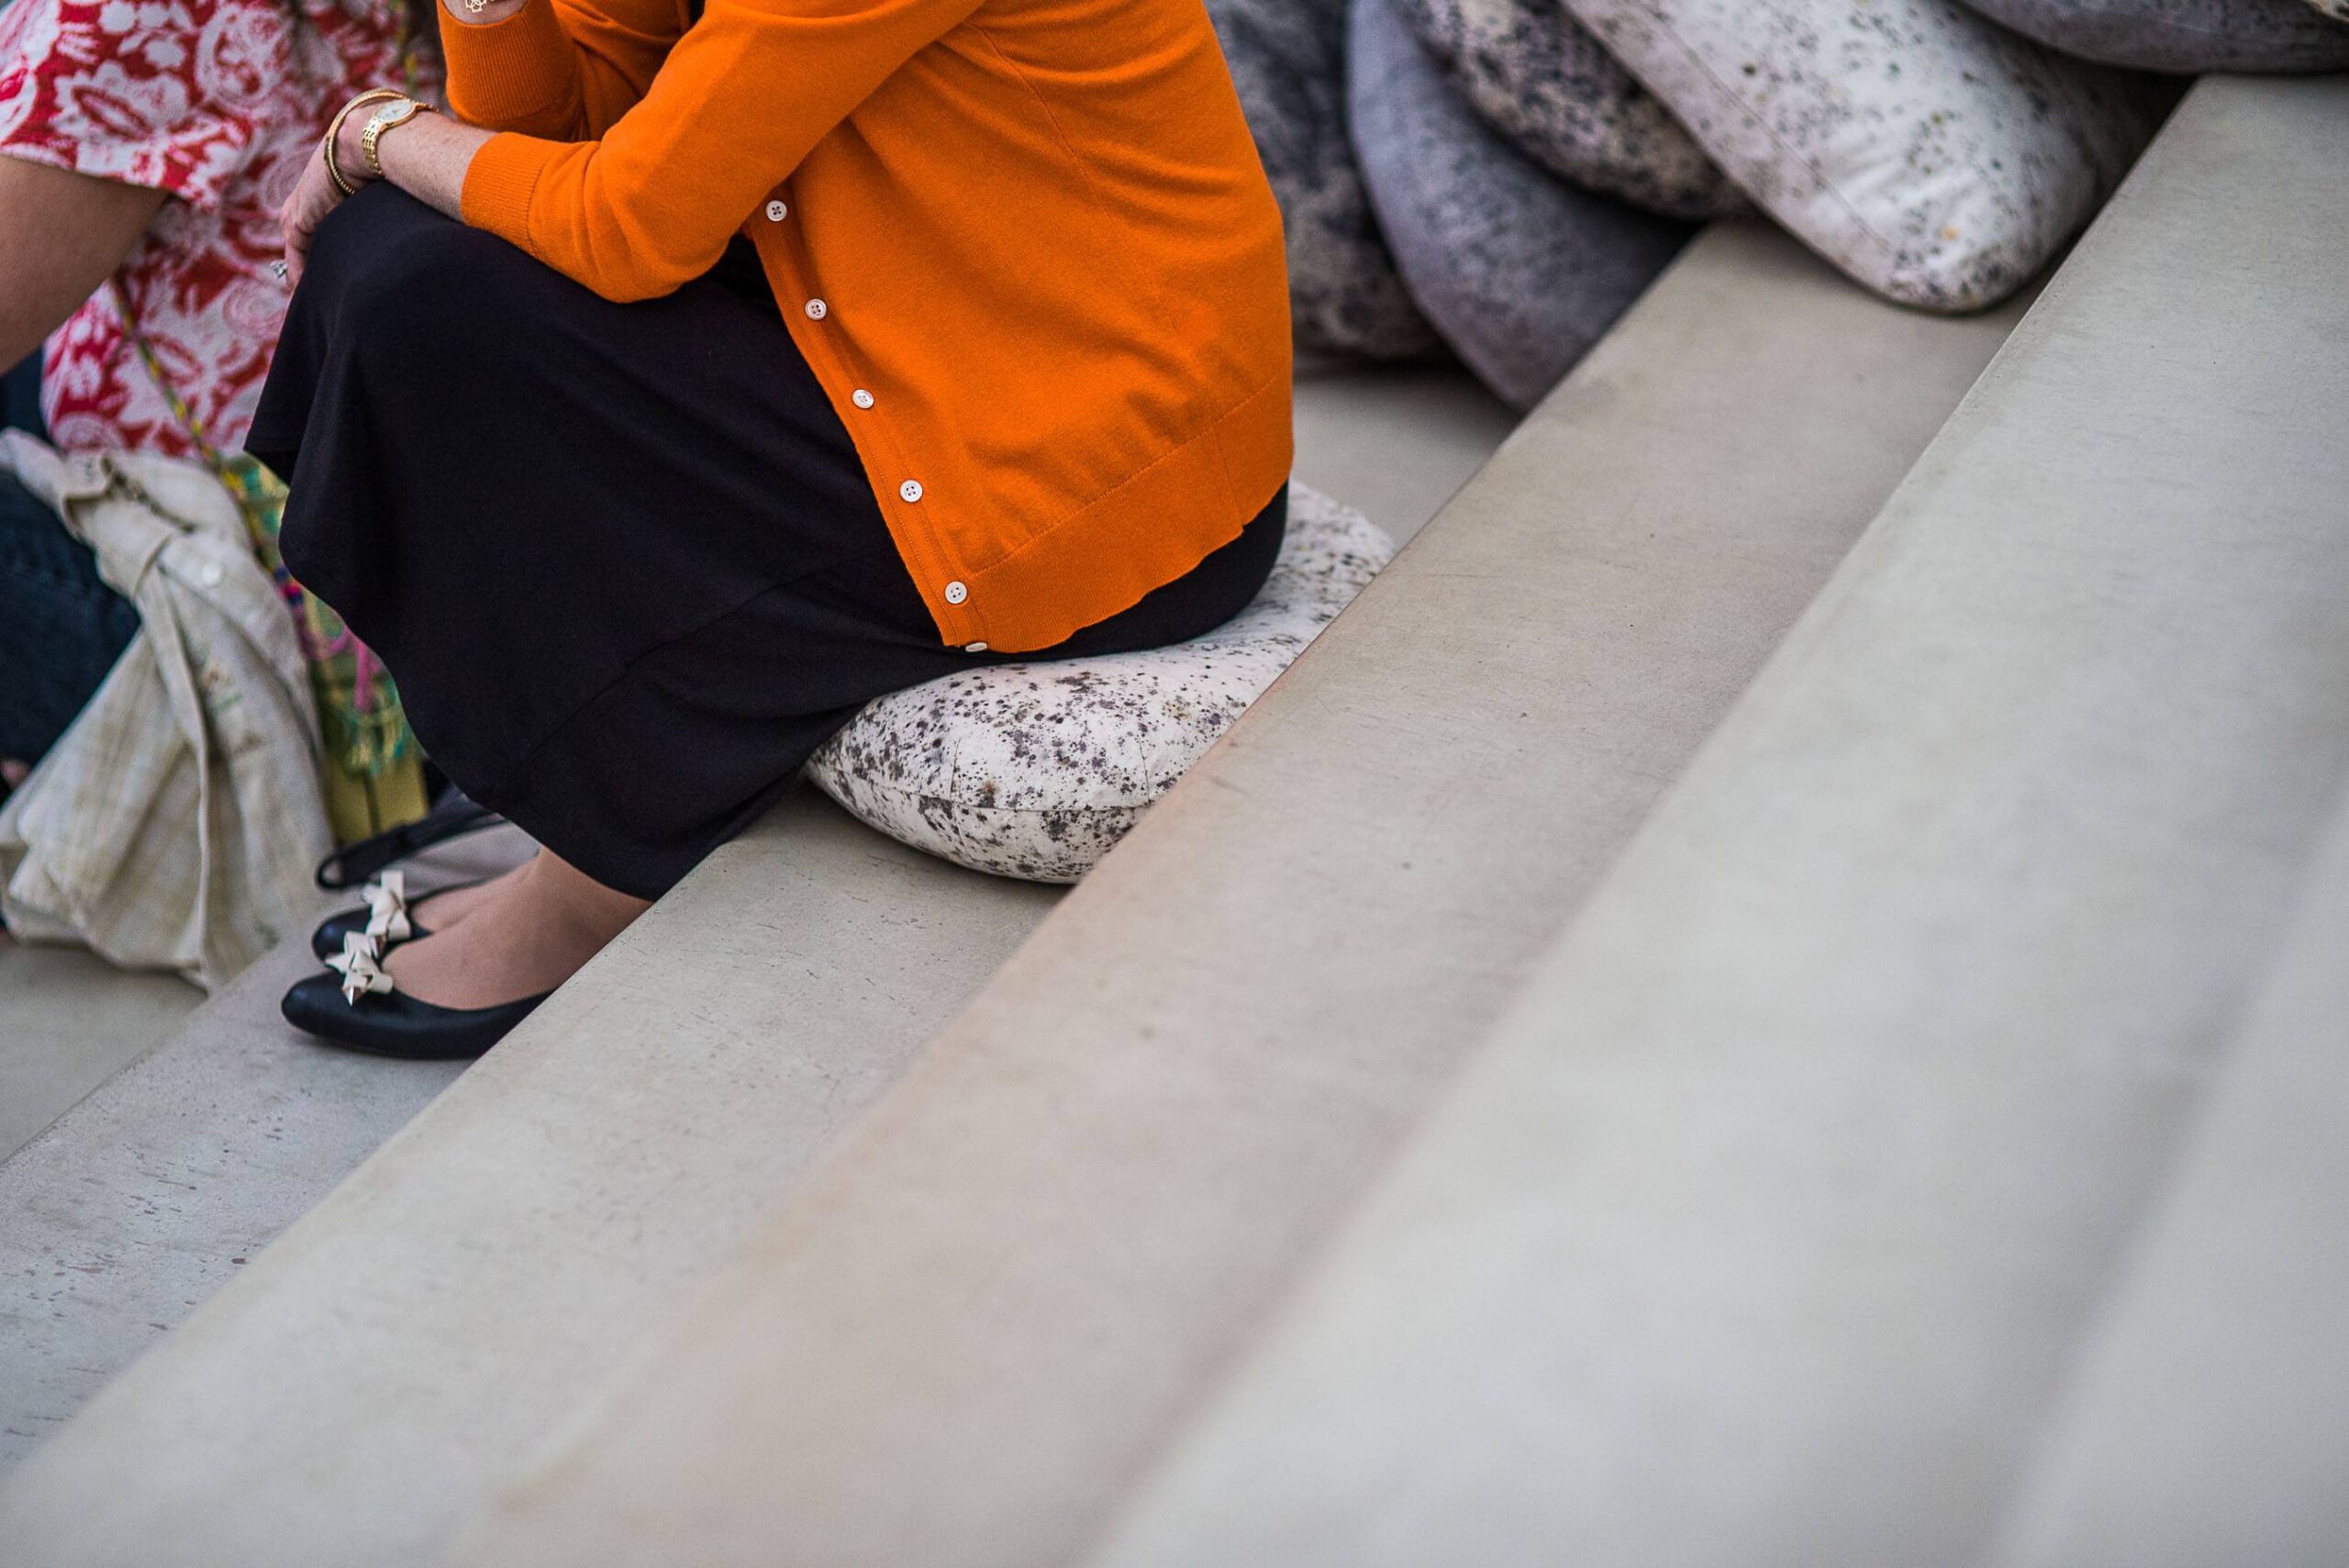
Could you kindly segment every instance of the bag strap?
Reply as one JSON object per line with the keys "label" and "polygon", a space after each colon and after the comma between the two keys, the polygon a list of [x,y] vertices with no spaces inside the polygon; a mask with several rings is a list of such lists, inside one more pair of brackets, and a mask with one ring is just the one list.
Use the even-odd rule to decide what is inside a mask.
{"label": "bag strap", "polygon": [[[250,518],[251,507],[284,499],[284,484],[255,461],[233,462],[211,441],[202,424],[173,382],[140,327],[119,272],[108,280],[108,287],[126,338],[140,359],[151,381],[202,462]],[[257,552],[266,555],[266,541],[257,536],[254,540]]]}
{"label": "bag strap", "polygon": [[326,856],[317,867],[316,881],[322,890],[342,890],[361,885],[392,864],[438,844],[501,825],[506,818],[451,787],[423,817],[342,848]]}
{"label": "bag strap", "polygon": [[203,427],[165,371],[158,356],[138,324],[137,316],[119,272],[108,279],[108,290],[127,338],[141,360],[152,382],[205,465],[225,480],[226,459],[210,440]]}

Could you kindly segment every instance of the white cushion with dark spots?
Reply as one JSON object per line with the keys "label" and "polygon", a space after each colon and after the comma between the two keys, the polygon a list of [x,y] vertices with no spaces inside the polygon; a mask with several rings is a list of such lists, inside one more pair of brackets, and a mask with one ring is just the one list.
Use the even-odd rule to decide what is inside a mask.
{"label": "white cushion with dark spots", "polygon": [[2299,0],[1966,0],[1973,9],[2055,50],[2109,64],[2174,72],[2331,71],[2349,67],[2349,29],[2330,26]]}
{"label": "white cushion with dark spots", "polygon": [[1391,540],[1359,513],[1293,482],[1285,544],[1265,586],[1246,610],[1206,637],[1163,650],[1094,658],[997,664],[947,677],[873,701],[808,763],[817,784],[865,823],[907,844],[978,871],[1042,882],[1073,883],[1089,870],[1359,592],[1395,552]]}
{"label": "white cushion with dark spots", "polygon": [[2095,212],[2150,135],[2151,122],[2129,81],[2046,50],[1945,0],[1564,0],[1567,6],[1657,96],[1758,206],[1858,282],[1900,303],[1939,310],[1971,310],[1994,304],[2032,278]]}
{"label": "white cushion with dark spots", "polygon": [[1536,163],[1580,185],[1666,216],[1699,219],[1746,209],[1742,195],[1657,99],[1554,0],[1405,0],[1402,9],[1412,29],[1475,111]]}

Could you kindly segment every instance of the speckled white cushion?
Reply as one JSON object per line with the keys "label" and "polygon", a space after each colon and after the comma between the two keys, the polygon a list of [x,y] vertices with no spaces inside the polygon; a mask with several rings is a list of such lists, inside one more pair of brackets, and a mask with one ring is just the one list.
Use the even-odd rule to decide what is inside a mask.
{"label": "speckled white cushion", "polygon": [[1944,0],[1568,0],[1564,4],[1657,95],[1758,205],[1854,279],[1901,303],[1963,311],[1993,304],[2032,278],[2091,216],[2142,146],[2151,126],[2124,81],[2040,48]]}
{"label": "speckled white cushion", "polygon": [[1520,150],[1546,169],[1587,189],[1616,196],[1653,212],[1686,218],[1706,218],[1745,209],[1743,195],[1671,115],[1557,0],[1404,0],[1403,12],[1413,31],[1473,109]]}
{"label": "speckled white cushion", "polygon": [[1394,544],[1363,516],[1301,484],[1291,484],[1286,539],[1266,585],[1248,608],[1208,636],[1167,649],[1098,658],[996,664],[876,699],[810,760],[809,777],[859,818],[903,842],[976,870],[1041,882],[1074,882],[1095,864],[1393,556]]}
{"label": "speckled white cushion", "polygon": [[[1973,10],[2058,50],[2110,64],[2172,72],[2331,71],[2349,66],[2349,29],[2329,26],[2299,0],[1967,0]],[[2328,0],[2315,0],[2319,11]]]}

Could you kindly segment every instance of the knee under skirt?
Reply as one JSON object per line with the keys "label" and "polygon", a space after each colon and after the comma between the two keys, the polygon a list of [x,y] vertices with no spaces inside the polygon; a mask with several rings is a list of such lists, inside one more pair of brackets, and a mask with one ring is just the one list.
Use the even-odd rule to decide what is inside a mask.
{"label": "knee under skirt", "polygon": [[[367,186],[320,226],[248,444],[291,483],[282,543],[289,567],[379,655],[396,681],[419,741],[452,781],[601,883],[654,897],[777,798],[812,751],[873,697],[1007,657],[945,647],[891,539],[849,435],[785,328],[746,240],[709,274],[660,301],[609,303],[511,247],[381,184]],[[1246,606],[1268,575],[1286,523],[1285,486],[1239,537],[1133,606],[1028,660],[1141,650],[1200,636]]]}

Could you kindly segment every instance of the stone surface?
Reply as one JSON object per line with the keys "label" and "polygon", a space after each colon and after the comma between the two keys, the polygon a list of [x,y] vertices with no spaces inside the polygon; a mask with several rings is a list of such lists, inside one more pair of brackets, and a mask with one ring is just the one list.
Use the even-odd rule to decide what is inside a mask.
{"label": "stone surface", "polygon": [[1353,0],[1350,90],[1355,139],[1375,206],[1414,295],[1458,355],[1508,404],[1527,408],[1540,399],[1658,275],[1690,233],[1688,227],[1567,184],[1531,162],[1469,111],[1404,25],[1398,0]]}
{"label": "stone surface", "polygon": [[[298,1036],[281,1020],[277,1001],[291,982],[317,969],[305,929],[191,1013],[175,1033],[93,1091],[0,1169],[0,1469],[13,1462],[66,1420],[106,1381],[189,1314],[453,1079],[462,1064],[390,1062],[323,1047]],[[427,884],[473,879],[519,861],[529,840],[507,828],[446,845],[417,863]]]}
{"label": "stone surface", "polygon": [[1387,251],[1364,188],[1346,127],[1346,0],[1208,0],[1208,6],[1285,221],[1295,335],[1300,347],[1390,359],[1419,358],[1439,351],[1437,337],[1413,304]]}
{"label": "stone surface", "polygon": [[[2349,775],[2349,449],[2338,437],[2349,384],[2349,187],[2337,175],[2349,82],[2207,77],[1820,597],[1535,973],[1490,1041],[1136,1504],[1095,1567],[1428,1564],[1976,1564],[2043,1440],[2107,1292],[2168,1171]],[[2339,1259],[2338,1186],[2318,1247]],[[2242,1540],[2199,1562],[2266,1562]],[[2176,1373],[2181,1401],[2224,1373]],[[2321,1441],[2340,1451],[2337,1404]]]}
{"label": "stone surface", "polygon": [[1403,0],[1401,8],[1413,31],[1475,112],[1536,162],[1575,183],[1667,216],[1699,219],[1742,210],[1746,205],[1741,193],[1681,126],[1556,0]]}
{"label": "stone surface", "polygon": [[2349,32],[2329,24],[2300,0],[1964,0],[1971,8],[2053,49],[2111,65],[2176,72],[2329,71],[2349,66]]}
{"label": "stone surface", "polygon": [[511,1568],[647,1562],[1019,1565],[1067,1562],[1174,1429],[1501,1005],[1532,951],[1590,885],[1959,398],[2002,334],[1998,319],[1951,322],[1883,306],[1760,225],[1717,227],[1063,906],[866,1120],[518,1482],[454,1561]]}
{"label": "stone surface", "polygon": [[909,845],[975,870],[1046,883],[1073,883],[1091,869],[1393,556],[1395,545],[1358,512],[1292,483],[1283,547],[1265,586],[1241,613],[1207,636],[1168,648],[1098,658],[996,664],[941,679],[873,701],[809,760],[809,779],[865,823]]}
{"label": "stone surface", "polygon": [[[607,1375],[684,1280],[715,1257],[885,1085],[1052,906],[1050,891],[961,871],[874,835],[810,791],[796,791],[750,834],[722,848],[174,1333],[93,1399],[65,1432],[29,1457],[0,1493],[0,1535],[11,1568],[239,1564],[239,1568],[410,1568],[427,1559],[461,1507]],[[401,1065],[344,1056],[354,1073]]]}
{"label": "stone surface", "polygon": [[1415,535],[1476,471],[1515,427],[1519,417],[1458,365],[1393,365],[1308,357],[1300,361],[1293,391],[1297,443],[1294,474],[1298,481],[1343,499],[1399,543]]}
{"label": "stone surface", "polygon": [[2294,922],[2245,1020],[2224,1051],[2222,1071],[2084,1355],[1990,1568],[2200,1568],[2227,1562],[2272,1568],[2329,1568],[2349,1559],[2349,809],[2341,809]]}
{"label": "stone surface", "polygon": [[2128,164],[2149,128],[2135,96],[2099,69],[2057,57],[1943,0],[1563,0],[1668,107],[1757,205],[1860,283],[1900,302],[1938,310],[1968,310],[2002,298],[2035,274],[2088,219]]}
{"label": "stone surface", "polygon": [[0,936],[0,1162],[5,1161],[93,1089],[154,1046],[205,999],[197,988],[173,976],[117,971],[83,949],[21,946]]}

